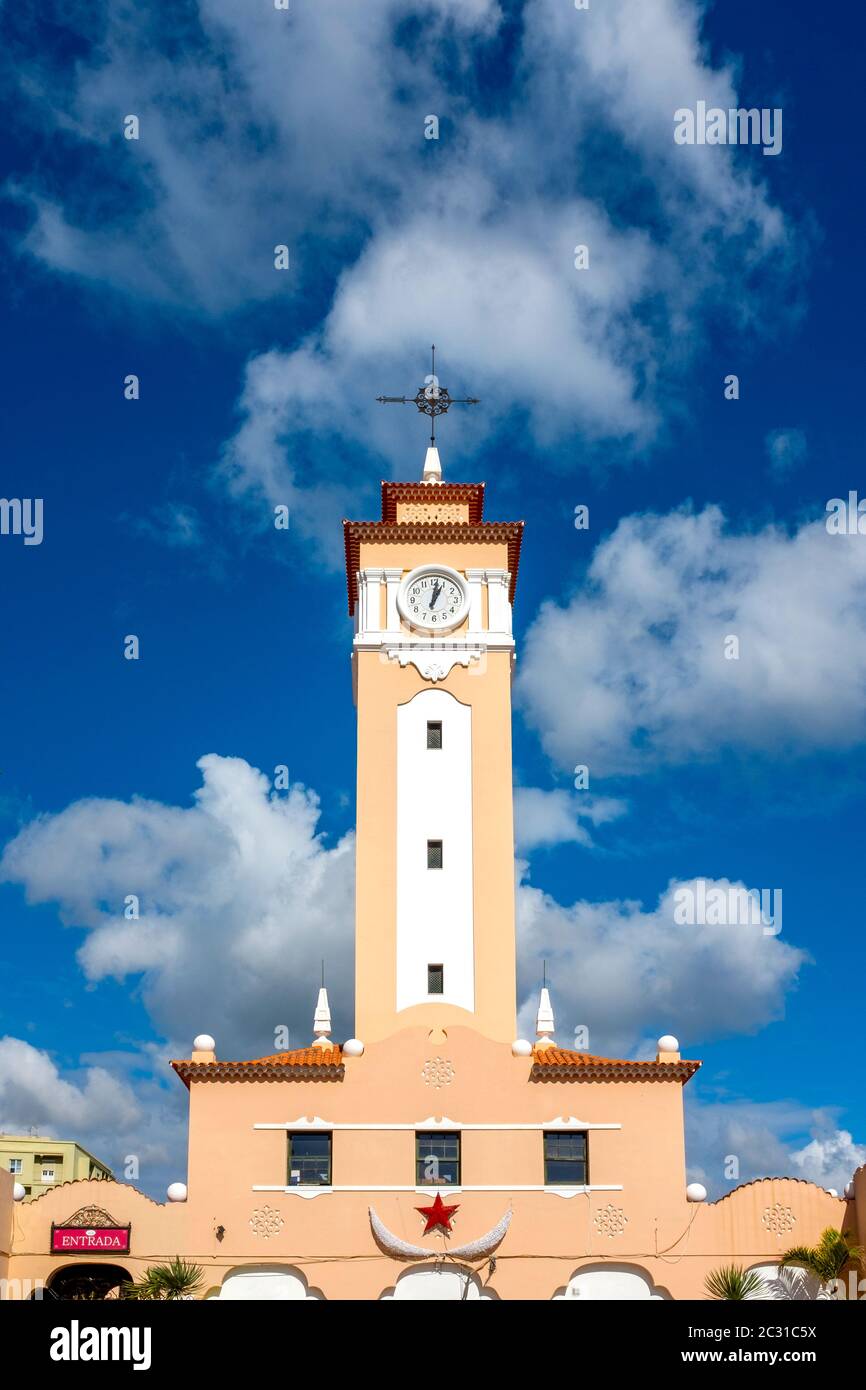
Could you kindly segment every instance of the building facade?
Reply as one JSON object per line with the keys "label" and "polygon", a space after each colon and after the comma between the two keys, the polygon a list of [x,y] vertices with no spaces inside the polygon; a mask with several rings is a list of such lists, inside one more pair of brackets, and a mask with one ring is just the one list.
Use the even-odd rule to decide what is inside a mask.
{"label": "building facade", "polygon": [[15,1182],[24,1188],[24,1200],[31,1200],[65,1182],[92,1179],[111,1179],[113,1174],[110,1168],[75,1141],[54,1139],[30,1135],[12,1135],[0,1133],[0,1167],[9,1171]]}
{"label": "building facade", "polygon": [[713,1204],[686,1176],[682,1091],[701,1063],[682,1057],[676,1037],[662,1037],[652,1061],[604,1058],[557,1046],[550,996],[541,992],[535,1040],[517,1038],[511,735],[512,619],[523,523],[484,520],[484,484],[444,484],[436,450],[429,450],[420,483],[383,483],[380,519],[344,524],[358,742],[355,1033],[342,1043],[332,1040],[327,995],[320,990],[310,1047],[251,1060],[222,1058],[212,1035],[198,1035],[190,1056],[171,1063],[189,1093],[188,1177],[163,1206],[125,1184],[75,1181],[13,1208],[0,1190],[0,1213],[10,1211],[8,1272],[21,1288],[108,1260],[133,1279],[150,1263],[179,1254],[203,1267],[202,1296],[225,1299],[610,1300],[702,1298],[706,1273],[731,1261],[762,1270],[772,1291],[780,1252],[835,1226],[866,1242],[866,1168],[858,1171],[844,1197],[799,1180],[776,1178],[745,1184]]}

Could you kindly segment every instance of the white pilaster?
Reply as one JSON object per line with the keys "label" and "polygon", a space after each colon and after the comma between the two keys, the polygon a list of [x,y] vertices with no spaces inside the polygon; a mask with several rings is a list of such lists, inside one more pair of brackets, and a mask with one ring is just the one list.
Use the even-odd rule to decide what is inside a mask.
{"label": "white pilaster", "polygon": [[403,572],[401,568],[386,568],[383,572],[386,584],[386,628],[388,632],[395,633],[400,631],[400,619],[397,604],[397,595]]}
{"label": "white pilaster", "polygon": [[468,627],[470,632],[480,632],[483,627],[483,613],[482,586],[486,573],[484,569],[471,568],[465,571],[466,578],[469,588],[470,602],[468,618]]}
{"label": "white pilaster", "polygon": [[510,573],[506,570],[488,569],[484,571],[488,590],[488,620],[489,630],[493,632],[512,634],[512,610],[509,597]]}
{"label": "white pilaster", "polygon": [[361,611],[361,632],[366,633],[377,633],[382,632],[380,594],[380,587],[385,577],[385,571],[381,569],[366,569],[359,572]]}

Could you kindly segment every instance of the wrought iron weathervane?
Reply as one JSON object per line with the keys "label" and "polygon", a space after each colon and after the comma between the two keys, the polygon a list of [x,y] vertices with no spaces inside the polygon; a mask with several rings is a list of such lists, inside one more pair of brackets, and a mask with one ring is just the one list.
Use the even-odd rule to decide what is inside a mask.
{"label": "wrought iron weathervane", "polygon": [[435,447],[435,432],[436,418],[446,413],[452,404],[465,404],[472,405],[480,403],[478,398],[453,398],[447,389],[440,385],[435,372],[435,344],[431,349],[431,373],[425,380],[425,385],[419,389],[414,397],[380,396],[375,399],[380,403],[390,403],[413,404],[417,407],[418,411],[431,417],[431,446]]}

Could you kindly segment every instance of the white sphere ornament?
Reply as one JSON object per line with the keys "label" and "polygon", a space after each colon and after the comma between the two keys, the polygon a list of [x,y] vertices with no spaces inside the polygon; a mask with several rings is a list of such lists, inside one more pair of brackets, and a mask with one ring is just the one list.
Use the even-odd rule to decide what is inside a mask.
{"label": "white sphere ornament", "polygon": [[833,1197],[838,1197],[838,1193],[837,1189],[833,1188],[826,1188],[827,1193]]}
{"label": "white sphere ornament", "polygon": [[204,1033],[196,1036],[193,1043],[193,1047],[195,1051],[215,1051],[216,1044],[214,1038],[210,1035]]}
{"label": "white sphere ornament", "polygon": [[364,1053],[365,1047],[363,1042],[356,1038],[352,1038],[345,1041],[342,1047],[342,1053],[347,1056],[352,1057],[361,1057]]}
{"label": "white sphere ornament", "polygon": [[512,1042],[511,1049],[513,1055],[522,1057],[531,1055],[533,1051],[533,1047],[532,1043],[524,1039],[518,1039]]}
{"label": "white sphere ornament", "polygon": [[18,1182],[13,1185],[13,1199],[15,1202],[19,1202],[23,1200],[27,1194],[24,1186]]}
{"label": "white sphere ornament", "polygon": [[167,1198],[170,1202],[183,1202],[187,1200],[188,1192],[187,1185],[180,1182],[174,1182],[169,1185],[166,1192]]}
{"label": "white sphere ornament", "polygon": [[854,1183],[852,1179],[851,1181],[849,1181],[844,1190],[844,1195],[847,1200],[853,1200],[855,1195]]}
{"label": "white sphere ornament", "polygon": [[704,1202],[707,1197],[707,1189],[703,1184],[695,1182],[688,1185],[686,1189],[687,1202]]}
{"label": "white sphere ornament", "polygon": [[659,1053],[670,1053],[679,1052],[680,1048],[678,1039],[672,1035],[665,1035],[658,1039],[657,1046]]}

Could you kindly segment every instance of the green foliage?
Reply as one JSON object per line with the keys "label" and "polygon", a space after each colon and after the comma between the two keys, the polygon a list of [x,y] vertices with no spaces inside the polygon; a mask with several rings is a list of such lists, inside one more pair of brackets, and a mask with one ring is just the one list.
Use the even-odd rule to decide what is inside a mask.
{"label": "green foliage", "polygon": [[823,1283],[829,1283],[841,1276],[844,1266],[850,1262],[861,1265],[866,1261],[866,1248],[853,1244],[850,1237],[833,1228],[827,1228],[823,1232],[817,1245],[813,1247],[802,1246],[794,1247],[784,1252],[779,1262],[781,1267],[792,1266],[801,1266],[813,1274]]}
{"label": "green foliage", "polygon": [[176,1256],[169,1264],[150,1266],[139,1283],[129,1282],[122,1286],[122,1295],[124,1299],[155,1301],[163,1301],[193,1298],[202,1284],[203,1274],[201,1267]]}
{"label": "green foliage", "polygon": [[741,1266],[731,1265],[710,1271],[705,1280],[705,1288],[710,1297],[717,1300],[748,1300],[762,1297],[764,1293],[764,1282],[754,1270],[745,1271]]}

